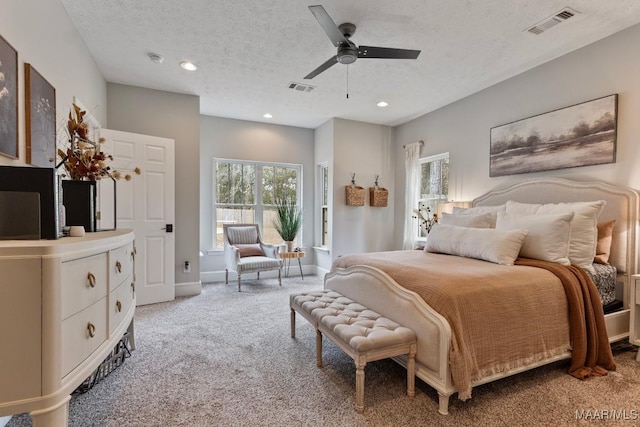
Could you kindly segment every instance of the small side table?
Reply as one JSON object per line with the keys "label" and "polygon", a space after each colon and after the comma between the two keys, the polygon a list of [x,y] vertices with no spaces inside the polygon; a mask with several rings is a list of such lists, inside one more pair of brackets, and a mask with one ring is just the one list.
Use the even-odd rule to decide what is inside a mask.
{"label": "small side table", "polygon": [[298,261],[300,271],[302,279],[305,279],[302,270],[301,264],[301,260],[305,255],[305,251],[298,251],[296,252],[283,252],[279,253],[279,257],[284,260],[285,273],[285,277],[289,277],[289,271],[291,259],[297,259]]}

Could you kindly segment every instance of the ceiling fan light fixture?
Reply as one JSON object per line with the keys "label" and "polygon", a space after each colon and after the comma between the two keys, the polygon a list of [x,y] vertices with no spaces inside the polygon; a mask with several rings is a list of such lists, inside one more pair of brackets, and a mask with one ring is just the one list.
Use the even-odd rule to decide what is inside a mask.
{"label": "ceiling fan light fixture", "polygon": [[337,61],[342,64],[352,64],[357,60],[358,56],[358,49],[353,46],[343,46],[338,49],[337,57]]}
{"label": "ceiling fan light fixture", "polygon": [[269,119],[274,117],[273,116],[273,115],[269,113],[266,113],[261,117]]}
{"label": "ceiling fan light fixture", "polygon": [[186,61],[182,61],[184,62],[180,62],[180,66],[184,69],[188,71],[194,71],[198,68],[197,67],[194,63]]}
{"label": "ceiling fan light fixture", "polygon": [[376,105],[381,108],[387,107],[389,105],[388,102],[384,101],[379,101]]}

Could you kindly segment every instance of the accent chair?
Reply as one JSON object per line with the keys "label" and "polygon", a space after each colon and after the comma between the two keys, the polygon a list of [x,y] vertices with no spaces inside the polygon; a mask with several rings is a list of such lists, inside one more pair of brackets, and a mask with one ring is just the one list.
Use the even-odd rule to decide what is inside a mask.
{"label": "accent chair", "polygon": [[261,271],[268,271],[277,270],[279,284],[281,287],[281,268],[282,262],[278,255],[278,246],[264,243],[262,240],[257,224],[223,224],[224,244],[224,251],[226,268],[225,271],[225,283],[228,283],[229,270],[237,273],[238,291],[241,292],[241,275],[247,273],[256,273],[259,280]]}

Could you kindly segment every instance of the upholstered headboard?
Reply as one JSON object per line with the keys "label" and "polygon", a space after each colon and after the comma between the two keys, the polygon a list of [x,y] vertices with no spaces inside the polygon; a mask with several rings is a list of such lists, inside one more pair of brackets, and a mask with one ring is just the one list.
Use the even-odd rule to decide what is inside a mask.
{"label": "upholstered headboard", "polygon": [[606,204],[598,220],[600,222],[608,221],[612,219],[616,219],[609,262],[617,268],[619,273],[624,273],[628,277],[638,271],[637,260],[636,256],[638,247],[637,236],[639,200],[638,193],[630,188],[615,186],[600,182],[580,182],[557,178],[535,178],[492,190],[485,194],[473,200],[473,206],[494,205],[504,204],[509,200],[525,203],[552,203],[605,200]]}

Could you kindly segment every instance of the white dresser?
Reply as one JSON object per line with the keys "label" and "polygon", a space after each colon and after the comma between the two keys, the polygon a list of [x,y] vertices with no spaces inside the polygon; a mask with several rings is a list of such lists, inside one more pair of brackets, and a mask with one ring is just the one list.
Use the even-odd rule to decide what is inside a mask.
{"label": "white dresser", "polygon": [[58,427],[67,425],[69,394],[88,377],[113,349],[127,330],[131,347],[135,347],[134,331],[135,291],[134,263],[135,257],[134,234],[130,229],[104,232],[87,233],[85,237],[66,237],[58,240],[16,241],[0,241],[0,416],[26,412],[30,413],[34,426]]}

